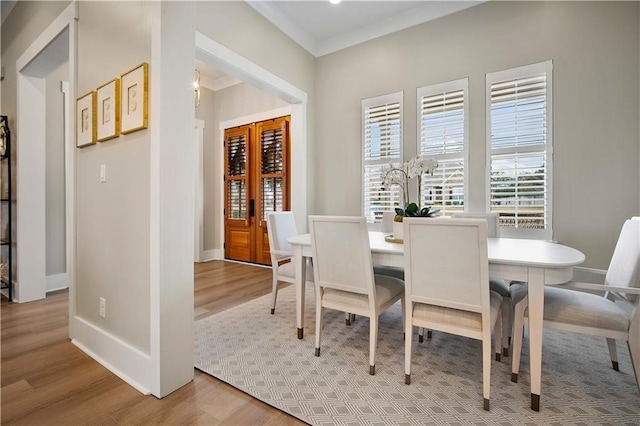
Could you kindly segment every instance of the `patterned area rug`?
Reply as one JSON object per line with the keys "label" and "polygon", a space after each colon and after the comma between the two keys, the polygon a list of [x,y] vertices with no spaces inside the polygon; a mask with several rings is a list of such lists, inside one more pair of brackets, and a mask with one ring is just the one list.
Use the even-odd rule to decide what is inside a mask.
{"label": "patterned area rug", "polygon": [[404,347],[400,307],[398,303],[380,317],[378,348],[375,377],[368,374],[368,357],[369,319],[361,316],[350,326],[345,325],[343,312],[325,310],[321,357],[314,357],[314,304],[312,287],[307,290],[304,340],[296,339],[294,289],[289,287],[279,291],[275,316],[270,314],[270,296],[265,296],[223,312],[197,321],[195,325],[195,367],[279,409],[313,425],[399,425],[450,424],[471,425],[485,424],[524,425],[560,424],[565,425],[640,425],[640,399],[625,342],[618,343],[620,373],[612,370],[605,339],[552,331],[544,331],[541,412],[535,412],[529,409],[528,346],[524,345],[519,384],[510,382],[511,357],[492,362],[491,391],[491,411],[482,410],[482,367],[481,342],[434,331],[432,339],[419,344],[415,335],[411,385],[404,385]]}

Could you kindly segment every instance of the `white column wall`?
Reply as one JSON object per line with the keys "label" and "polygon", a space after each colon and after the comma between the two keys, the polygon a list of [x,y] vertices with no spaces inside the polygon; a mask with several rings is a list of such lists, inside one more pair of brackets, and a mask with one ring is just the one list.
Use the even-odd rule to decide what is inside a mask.
{"label": "white column wall", "polygon": [[151,244],[150,261],[151,295],[151,354],[153,373],[152,393],[161,398],[193,379],[193,269],[194,189],[193,166],[195,159],[194,131],[195,127],[194,94],[193,87],[195,52],[195,5],[190,2],[163,2],[153,4],[151,68],[153,72],[151,83],[151,115],[150,178],[151,207],[150,236]]}

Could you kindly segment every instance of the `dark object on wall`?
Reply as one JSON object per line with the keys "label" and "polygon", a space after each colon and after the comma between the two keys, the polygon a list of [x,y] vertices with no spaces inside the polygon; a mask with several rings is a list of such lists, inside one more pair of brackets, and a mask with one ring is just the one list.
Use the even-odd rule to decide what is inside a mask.
{"label": "dark object on wall", "polygon": [[0,289],[7,290],[6,294],[9,301],[12,301],[13,285],[13,222],[12,218],[13,208],[11,158],[11,135],[8,123],[8,117],[3,115],[0,118],[0,158],[2,170],[2,184],[0,188],[0,192],[2,205],[2,223],[6,225],[2,227],[3,231],[0,235],[0,245],[2,252],[0,258],[0,276],[1,284]]}

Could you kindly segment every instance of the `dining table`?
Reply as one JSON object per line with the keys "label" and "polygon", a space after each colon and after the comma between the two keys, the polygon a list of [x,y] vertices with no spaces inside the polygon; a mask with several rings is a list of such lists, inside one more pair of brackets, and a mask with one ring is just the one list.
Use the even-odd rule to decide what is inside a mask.
{"label": "dining table", "polygon": [[[583,253],[573,248],[550,241],[512,238],[487,238],[488,248],[489,276],[510,281],[528,282],[528,305],[531,399],[531,410],[540,411],[544,293],[544,286],[562,284],[572,280],[574,266],[584,263],[585,257]],[[304,338],[304,314],[305,284],[302,278],[306,276],[306,259],[312,258],[310,234],[300,234],[287,239],[292,249],[292,260],[295,272],[297,338]],[[373,264],[404,267],[404,247],[402,242],[391,239],[388,233],[370,230],[369,237]]]}

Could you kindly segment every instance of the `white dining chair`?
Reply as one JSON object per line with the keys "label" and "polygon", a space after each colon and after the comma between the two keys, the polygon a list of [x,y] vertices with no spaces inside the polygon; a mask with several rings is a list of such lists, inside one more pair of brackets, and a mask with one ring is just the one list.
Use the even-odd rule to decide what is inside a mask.
{"label": "white dining chair", "polygon": [[320,356],[322,324],[324,308],[370,317],[369,373],[374,376],[378,328],[378,315],[400,300],[404,319],[404,284],[402,280],[393,277],[374,274],[373,270],[367,225],[365,217],[315,216],[309,216],[313,264],[316,294],[316,322],[315,355]]}
{"label": "white dining chair", "polygon": [[[374,273],[384,275],[391,276],[399,279],[404,280],[404,267],[398,267],[382,265],[378,265],[374,264]],[[387,212],[383,212],[381,230],[384,233],[389,233],[389,234],[393,232],[393,224],[396,213],[388,211]]]}
{"label": "white dining chair", "polygon": [[[385,211],[382,215],[382,222],[378,223],[368,223],[367,227],[369,231],[379,231],[385,233],[392,233],[393,229],[393,219],[395,216],[395,212]],[[374,274],[385,275],[404,280],[404,268],[401,267],[373,264]],[[351,325],[351,322],[355,320],[355,314],[349,313],[345,313],[345,321],[346,325]]]}
{"label": "white dining chair", "polygon": [[[513,315],[512,310],[511,296],[510,292],[509,285],[504,279],[490,278],[490,289],[500,294],[503,298],[503,304],[501,309],[502,315],[502,354],[509,357],[509,347]],[[452,218],[468,218],[485,219],[487,222],[487,235],[490,239],[499,237],[499,213],[460,213],[452,213]]]}
{"label": "white dining chair", "polygon": [[[276,302],[279,282],[283,282],[295,284],[295,275],[294,266],[291,260],[291,247],[287,239],[298,234],[293,213],[289,211],[273,212],[267,215],[267,228],[272,267],[272,301],[271,314],[275,313]],[[312,268],[306,267],[306,282],[313,282],[313,273]]]}
{"label": "white dining chair", "polygon": [[[577,282],[570,282],[559,287],[547,285],[544,290],[544,327],[554,329],[606,338],[613,369],[619,371],[615,340],[626,340],[630,355],[637,385],[640,392],[640,248],[640,217],[635,217],[624,222],[606,274],[604,284],[596,284]],[[512,381],[517,383],[523,336],[523,325],[528,316],[527,284],[520,283],[511,285],[512,298],[514,305],[514,330],[512,372]],[[604,292],[603,296],[579,290]]]}
{"label": "white dining chair", "polygon": [[489,411],[492,331],[495,327],[495,348],[497,360],[500,351],[501,325],[500,311],[503,297],[489,289],[487,234],[487,220],[470,219],[426,220],[422,218],[404,218],[405,296],[407,307],[405,327],[405,383],[411,384],[412,329],[417,326],[481,340],[482,344],[484,409]]}

